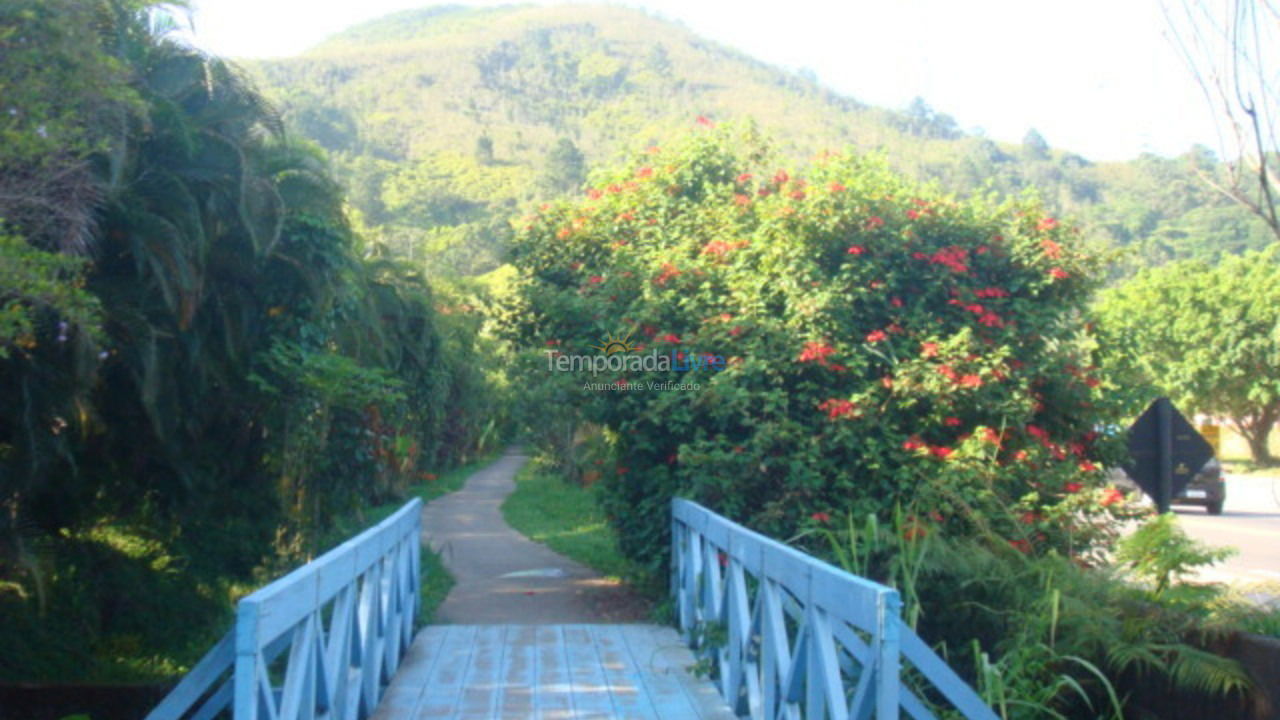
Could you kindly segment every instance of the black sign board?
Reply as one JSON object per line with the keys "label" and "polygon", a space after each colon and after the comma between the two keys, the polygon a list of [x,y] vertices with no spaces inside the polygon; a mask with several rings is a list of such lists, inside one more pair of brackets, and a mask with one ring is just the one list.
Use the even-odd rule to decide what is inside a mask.
{"label": "black sign board", "polygon": [[1213,456],[1213,448],[1174,407],[1168,398],[1157,398],[1128,430],[1128,445],[1130,461],[1124,468],[1133,480],[1155,501],[1160,512],[1167,512],[1171,498],[1181,492],[1191,480]]}

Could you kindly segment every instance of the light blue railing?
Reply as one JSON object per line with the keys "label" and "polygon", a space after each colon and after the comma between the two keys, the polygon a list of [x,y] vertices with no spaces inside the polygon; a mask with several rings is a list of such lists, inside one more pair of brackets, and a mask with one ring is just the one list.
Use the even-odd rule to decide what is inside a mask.
{"label": "light blue railing", "polygon": [[313,561],[243,598],[238,604],[235,625],[148,716],[147,720],[207,719],[229,710],[234,720],[298,720],[322,717],[334,720],[353,720],[371,715],[411,641],[419,599],[421,500],[413,499],[393,515]]}
{"label": "light blue railing", "polygon": [[994,712],[901,620],[899,594],[893,589],[853,575],[747,529],[687,500],[675,499],[672,506],[673,534],[672,583],[681,629],[687,641],[712,661],[721,693],[738,716],[765,718],[897,719],[901,711],[918,720],[933,720],[931,709],[945,703],[965,717],[977,720],[998,720]]}

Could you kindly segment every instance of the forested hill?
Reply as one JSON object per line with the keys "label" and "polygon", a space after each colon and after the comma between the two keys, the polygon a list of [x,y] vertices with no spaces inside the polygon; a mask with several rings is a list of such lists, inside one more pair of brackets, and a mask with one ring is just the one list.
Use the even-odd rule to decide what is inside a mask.
{"label": "forested hill", "polygon": [[1263,245],[1268,238],[1262,225],[1205,186],[1193,166],[1212,173],[1216,165],[1208,151],[1192,150],[1179,159],[1144,156],[1126,163],[1093,163],[1079,155],[1053,147],[1032,130],[1021,145],[1002,144],[962,131],[953,119],[918,100],[902,112],[872,107],[825,89],[814,77],[784,71],[699,37],[679,25],[634,10],[599,6],[485,8],[438,7],[399,13],[351,28],[298,57],[249,64],[264,89],[280,103],[289,124],[330,151],[363,223],[393,249],[437,267],[469,274],[489,270],[500,261],[513,214],[537,199],[578,189],[590,168],[670,137],[701,116],[715,122],[752,117],[778,153],[777,162],[796,166],[820,150],[847,147],[883,151],[896,167],[964,195],[990,186],[1007,194],[1037,186],[1050,206],[1083,222],[1091,239],[1102,245],[1132,248],[1125,265],[1157,264],[1176,257],[1211,256]]}

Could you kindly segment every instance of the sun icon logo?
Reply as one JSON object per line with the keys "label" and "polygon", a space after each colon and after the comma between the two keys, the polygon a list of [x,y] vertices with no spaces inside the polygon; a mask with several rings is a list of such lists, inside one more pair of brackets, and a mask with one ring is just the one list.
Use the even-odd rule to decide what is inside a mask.
{"label": "sun icon logo", "polygon": [[624,337],[620,338],[610,334],[606,338],[603,344],[591,347],[600,351],[607,356],[619,353],[630,353],[636,350],[630,343],[631,332]]}

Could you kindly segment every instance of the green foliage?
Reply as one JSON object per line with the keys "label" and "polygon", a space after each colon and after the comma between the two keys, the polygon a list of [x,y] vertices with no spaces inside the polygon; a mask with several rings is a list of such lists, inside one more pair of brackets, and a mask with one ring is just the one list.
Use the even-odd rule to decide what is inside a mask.
{"label": "green foliage", "polygon": [[974,664],[974,679],[985,698],[1007,718],[1056,717],[1133,717],[1152,712],[1146,704],[1172,693],[1204,694],[1222,700],[1251,690],[1249,677],[1238,663],[1210,652],[1217,638],[1231,629],[1214,613],[1212,590],[1191,602],[1194,588],[1175,582],[1172,592],[1157,593],[1131,584],[1107,566],[1088,568],[1055,553],[1034,557],[1012,550],[997,537],[966,540],[941,540],[934,544],[920,571],[921,635],[944,649],[953,667],[962,667],[966,653]]}
{"label": "green foliage", "polygon": [[[1106,398],[1091,366],[1088,337],[1078,314],[1092,286],[1093,261],[1079,251],[1074,232],[1029,202],[960,201],[909,183],[874,161],[852,155],[824,157],[803,179],[782,171],[760,172],[765,159],[749,134],[707,130],[601,176],[585,198],[555,204],[523,222],[512,256],[523,275],[504,321],[509,334],[525,351],[543,354],[539,381],[573,393],[567,400],[548,398],[607,428],[616,444],[616,467],[605,473],[606,507],[620,531],[624,551],[657,572],[666,548],[666,505],[673,493],[690,496],[775,537],[790,537],[815,513],[883,511],[915,501],[948,517],[953,533],[987,526],[1021,544],[1083,553],[1106,532],[1108,509],[1093,489],[1101,480],[1094,430]],[[551,371],[547,354],[589,355],[609,337],[626,338],[650,351],[724,357],[724,370],[576,373]],[[1034,532],[1007,519],[1014,504],[1033,518]],[[646,383],[698,383],[696,390],[653,390]],[[636,391],[590,388],[619,381],[640,383]]]}
{"label": "green foliage", "polygon": [[[279,117],[235,67],[170,40],[150,4],[128,0],[85,3],[56,1],[0,7],[3,101],[63,87],[66,106],[50,104],[54,91],[0,120],[0,182],[32,177],[41,195],[25,205],[0,189],[7,226],[0,243],[0,634],[13,639],[0,670],[4,680],[156,678],[180,672],[223,630],[230,603],[250,586],[313,554],[335,519],[363,506],[396,501],[429,470],[448,468],[502,442],[503,414],[490,412],[496,387],[475,313],[454,313],[447,293],[433,293],[419,271],[386,259],[356,236],[346,218],[342,191],[317,147],[285,137]],[[50,214],[37,224],[26,211],[72,192],[79,217]]]}
{"label": "green foliage", "polygon": [[43,315],[58,318],[52,332],[45,332],[53,342],[66,343],[72,329],[93,339],[100,337],[99,306],[95,298],[83,290],[83,274],[86,262],[79,258],[40,250],[15,237],[0,234],[0,359],[7,358],[15,347],[29,350],[38,345],[37,324]]}
{"label": "green foliage", "polygon": [[1211,548],[1190,538],[1178,525],[1176,516],[1170,512],[1153,517],[1119,542],[1115,556],[1116,562],[1129,568],[1137,578],[1150,584],[1157,597],[1180,583],[1185,577],[1203,567],[1225,560],[1237,552],[1231,548]]}
{"label": "green foliage", "polygon": [[584,156],[568,138],[561,138],[548,154],[543,179],[544,185],[553,193],[575,192],[580,189],[586,178],[586,172]]}
{"label": "green foliage", "polygon": [[1171,397],[1182,410],[1227,418],[1248,441],[1256,463],[1273,463],[1267,444],[1268,433],[1280,417],[1280,270],[1280,246],[1273,245],[1266,250],[1223,258],[1220,262],[1186,261],[1143,272],[1122,286],[1107,291],[1099,299],[1096,310],[1108,352],[1107,362],[1132,378]]}

